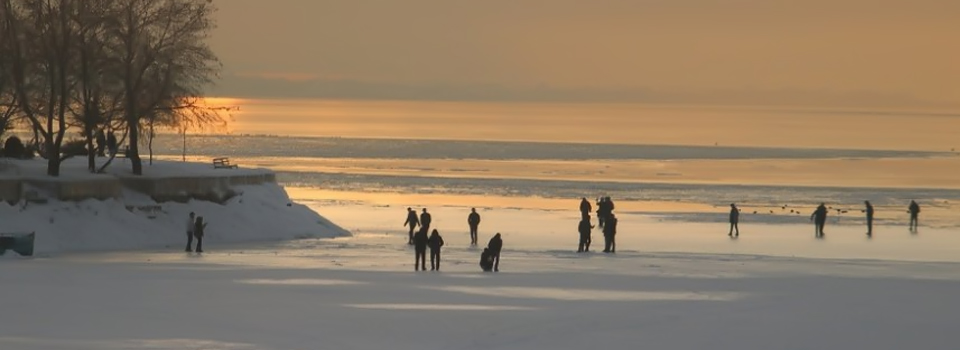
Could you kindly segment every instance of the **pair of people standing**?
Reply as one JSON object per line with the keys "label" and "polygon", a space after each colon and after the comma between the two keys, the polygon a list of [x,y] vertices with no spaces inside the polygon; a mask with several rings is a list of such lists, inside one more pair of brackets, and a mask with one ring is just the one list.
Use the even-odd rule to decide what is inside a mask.
{"label": "pair of people standing", "polygon": [[[598,223],[601,228],[604,235],[604,253],[615,253],[616,245],[615,239],[618,221],[613,213],[614,205],[610,197],[602,197],[598,200],[597,207]],[[578,231],[580,234],[580,241],[578,247],[578,252],[585,252],[589,251],[589,246],[592,241],[591,235],[591,231],[594,227],[590,222],[589,212],[593,209],[588,200],[583,196],[580,204],[581,220],[578,226]]]}
{"label": "pair of people standing", "polygon": [[415,271],[421,270],[426,271],[425,264],[426,258],[425,254],[428,247],[430,248],[431,271],[440,270],[441,248],[444,244],[443,238],[439,234],[438,230],[434,229],[429,237],[427,235],[425,229],[422,229],[416,233],[413,240],[415,249]]}
{"label": "pair of people standing", "polygon": [[409,233],[408,244],[413,245],[415,244],[415,234],[417,226],[420,226],[420,230],[425,235],[429,229],[432,221],[432,216],[428,213],[426,208],[422,208],[422,212],[418,218],[416,211],[408,207],[408,214],[404,226],[409,226]]}
{"label": "pair of people standing", "polygon": [[488,242],[488,247],[483,250],[479,264],[484,272],[489,272],[491,271],[498,272],[499,268],[500,254],[503,246],[503,242],[500,233],[496,233],[494,237]]}
{"label": "pair of people standing", "polygon": [[196,216],[194,212],[190,212],[186,227],[187,231],[188,242],[184,252],[189,252],[193,251],[192,248],[193,239],[196,238],[197,242],[196,248],[196,252],[203,253],[202,244],[205,228],[207,224],[202,216]]}

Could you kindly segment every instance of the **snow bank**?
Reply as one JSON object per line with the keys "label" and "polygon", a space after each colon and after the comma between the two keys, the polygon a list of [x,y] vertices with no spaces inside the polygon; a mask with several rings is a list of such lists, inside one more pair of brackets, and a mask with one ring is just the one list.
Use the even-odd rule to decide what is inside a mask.
{"label": "snow bank", "polygon": [[[185,244],[187,219],[190,211],[202,216],[208,224],[205,239],[205,246],[212,250],[219,243],[288,239],[311,237],[331,237],[349,235],[346,231],[305,206],[292,202],[283,188],[271,180],[263,183],[231,186],[229,190],[236,195],[222,201],[214,202],[192,199],[180,202],[154,200],[150,195],[123,187],[120,196],[103,200],[87,199],[76,201],[63,201],[48,196],[43,203],[20,201],[13,204],[6,202],[0,203],[0,233],[37,232],[35,251],[38,254],[79,251],[133,249],[168,247],[182,248]],[[251,174],[273,174],[267,169],[235,169],[214,171],[206,164],[168,162],[145,168],[149,176],[141,181],[162,181],[175,178],[196,177],[201,178],[241,176]],[[85,168],[75,169],[71,163],[64,170],[64,176],[55,181],[82,183],[91,179],[123,175],[83,175]],[[26,181],[46,180],[31,171],[36,162],[21,163],[19,176]]]}

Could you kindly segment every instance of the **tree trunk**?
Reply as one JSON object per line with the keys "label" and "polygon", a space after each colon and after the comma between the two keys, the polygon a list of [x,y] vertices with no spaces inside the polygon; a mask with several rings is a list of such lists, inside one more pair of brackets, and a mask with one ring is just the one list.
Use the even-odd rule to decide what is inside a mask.
{"label": "tree trunk", "polygon": [[155,135],[154,126],[154,122],[152,119],[150,122],[150,127],[148,141],[149,163],[151,165],[153,165],[153,147],[152,149],[153,142]]}
{"label": "tree trunk", "polygon": [[93,133],[89,128],[85,133],[86,137],[86,141],[88,153],[88,170],[92,173],[96,173],[96,161],[97,151],[94,147],[94,138]]}
{"label": "tree trunk", "polygon": [[128,121],[130,131],[129,148],[130,154],[127,155],[131,161],[132,165],[132,170],[134,175],[142,175],[142,162],[139,156],[139,151],[138,147],[139,141],[139,126],[137,121],[129,122],[130,118]]}
{"label": "tree trunk", "polygon": [[182,153],[182,161],[185,162],[186,162],[186,141],[187,137],[186,130],[185,128],[182,133],[183,142]]}

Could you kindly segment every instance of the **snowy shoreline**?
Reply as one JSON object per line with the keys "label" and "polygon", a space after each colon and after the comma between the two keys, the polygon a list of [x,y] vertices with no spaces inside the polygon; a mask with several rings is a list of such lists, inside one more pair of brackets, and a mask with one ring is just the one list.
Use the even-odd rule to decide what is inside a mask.
{"label": "snowy shoreline", "polygon": [[0,210],[0,232],[8,234],[36,232],[35,254],[158,248],[185,245],[187,215],[193,211],[209,223],[206,238],[208,244],[343,236],[349,233],[309,208],[291,201],[284,188],[275,182],[273,172],[267,169],[213,169],[210,164],[194,163],[158,162],[146,168],[144,177],[133,178],[125,167],[116,166],[106,174],[88,174],[81,160],[73,159],[64,164],[61,178],[50,178],[43,175],[43,161],[7,161],[0,177],[7,185],[20,180],[17,196],[12,197],[4,190]]}

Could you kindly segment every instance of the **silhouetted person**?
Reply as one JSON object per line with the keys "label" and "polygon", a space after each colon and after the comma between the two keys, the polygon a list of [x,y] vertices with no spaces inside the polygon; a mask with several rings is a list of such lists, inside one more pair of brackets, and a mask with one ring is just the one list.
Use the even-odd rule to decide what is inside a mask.
{"label": "silhouetted person", "polygon": [[478,227],[480,223],[481,219],[480,215],[477,213],[475,208],[471,208],[471,212],[468,216],[468,224],[470,229],[471,245],[476,245],[478,238]]}
{"label": "silhouetted person", "polygon": [[603,230],[605,241],[605,248],[603,252],[608,253],[615,253],[616,244],[615,241],[616,231],[618,220],[612,213],[607,218]]}
{"label": "silhouetted person", "polygon": [[479,264],[483,271],[488,272],[493,271],[494,261],[493,256],[490,252],[489,248],[485,248],[481,254],[480,260]]}
{"label": "silhouetted person", "polygon": [[867,234],[868,236],[872,236],[872,230],[874,214],[874,209],[870,202],[868,201],[863,202],[865,203],[866,209],[865,207],[866,218],[867,230],[868,228]]}
{"label": "silhouetted person", "polygon": [[920,212],[920,208],[919,204],[912,200],[909,206],[910,220],[910,230],[916,233],[918,226],[918,216]]}
{"label": "silhouetted person", "polygon": [[580,205],[580,211],[583,217],[584,216],[589,216],[592,211],[592,206],[588,200],[584,197],[583,196]]}
{"label": "silhouetted person", "polygon": [[208,224],[204,222],[203,216],[197,216],[195,221],[194,234],[197,240],[196,251],[198,253],[203,253],[202,244],[203,238],[205,235],[205,228]]}
{"label": "silhouetted person", "polygon": [[823,237],[825,233],[823,232],[827,217],[828,211],[824,203],[821,203],[815,210],[811,216],[811,218],[815,224],[815,233],[816,237]]}
{"label": "silhouetted person", "polygon": [[192,243],[194,238],[196,221],[194,211],[189,213],[188,221],[186,226],[186,230],[188,241],[187,246],[186,244],[185,252],[192,252]]}
{"label": "silhouetted person", "polygon": [[414,236],[415,258],[415,271],[423,270],[425,271],[426,250],[429,240],[427,235],[427,231],[425,226],[421,226],[420,230],[417,231]]}
{"label": "silhouetted person", "polygon": [[583,215],[581,220],[578,226],[578,231],[580,236],[578,248],[577,252],[588,252],[591,241],[591,230],[595,227],[591,224],[589,215]]}
{"label": "silhouetted person", "polygon": [[432,220],[431,214],[428,213],[426,208],[423,208],[420,217],[419,221],[422,231],[423,229],[426,233],[427,232],[429,231]]}
{"label": "silhouetted person", "polygon": [[606,218],[609,214],[607,207],[607,202],[606,204],[607,197],[599,197],[597,204],[597,211],[598,225],[600,228],[604,228]]}
{"label": "silhouetted person", "polygon": [[428,239],[428,245],[430,249],[431,271],[438,270],[440,269],[440,263],[441,247],[445,244],[442,238],[439,234],[438,230],[434,229]]}
{"label": "silhouetted person", "polygon": [[118,150],[118,142],[114,132],[112,130],[108,132],[106,142],[107,147],[111,157],[115,156]]}
{"label": "silhouetted person", "polygon": [[404,221],[404,226],[409,226],[409,233],[408,244],[412,245],[413,243],[414,234],[416,227],[420,224],[417,214],[413,209],[408,207],[408,213],[405,223]]}
{"label": "silhouetted person", "polygon": [[487,249],[489,249],[491,256],[494,261],[493,270],[498,273],[498,269],[500,258],[500,254],[502,249],[503,243],[500,233],[496,233],[494,237],[489,240]]}
{"label": "silhouetted person", "polygon": [[[104,149],[106,142],[106,138],[104,134],[103,129],[98,129],[95,135],[96,148],[96,152],[99,157],[105,157],[105,149]],[[191,238],[192,241],[192,235]]]}
{"label": "silhouetted person", "polygon": [[727,236],[733,236],[735,229],[736,231],[736,236],[740,235],[739,234],[739,230],[738,225],[740,213],[739,209],[737,208],[735,204],[730,204],[731,209],[729,216],[730,230]]}

